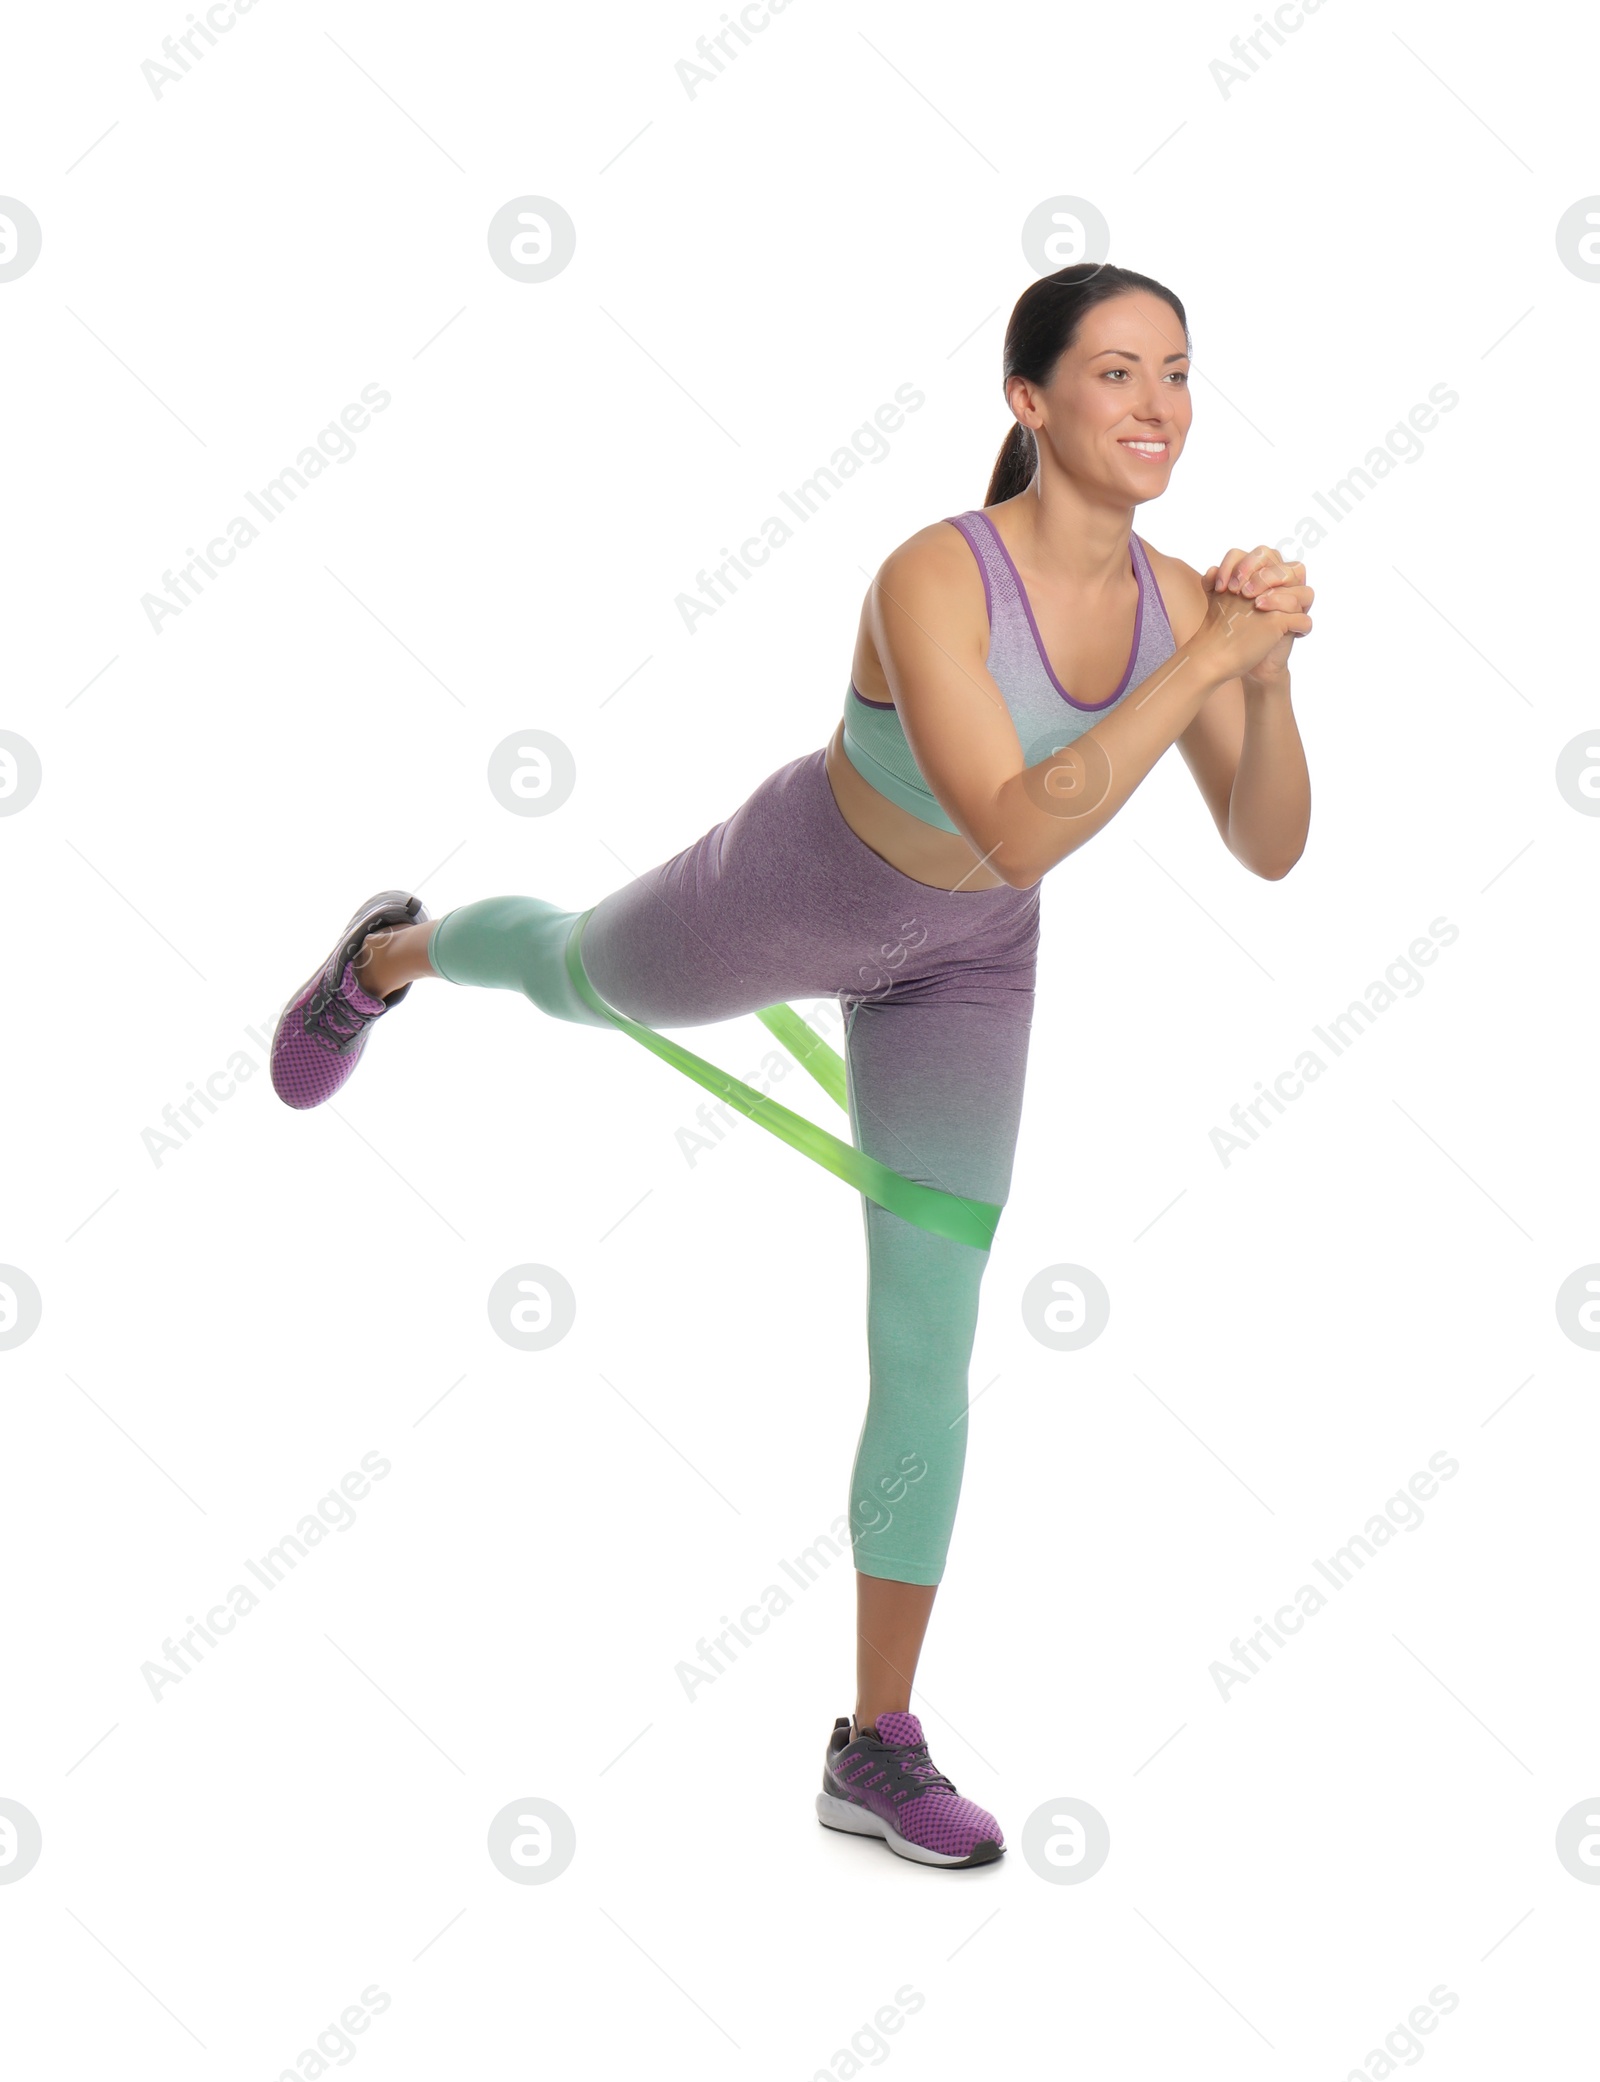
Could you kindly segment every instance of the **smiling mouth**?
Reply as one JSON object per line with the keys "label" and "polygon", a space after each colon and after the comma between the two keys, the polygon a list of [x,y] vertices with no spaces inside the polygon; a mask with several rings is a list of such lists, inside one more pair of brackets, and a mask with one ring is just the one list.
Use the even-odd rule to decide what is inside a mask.
{"label": "smiling mouth", "polygon": [[1152,462],[1159,462],[1166,459],[1170,451],[1170,444],[1165,441],[1151,441],[1123,439],[1118,443],[1132,453]]}

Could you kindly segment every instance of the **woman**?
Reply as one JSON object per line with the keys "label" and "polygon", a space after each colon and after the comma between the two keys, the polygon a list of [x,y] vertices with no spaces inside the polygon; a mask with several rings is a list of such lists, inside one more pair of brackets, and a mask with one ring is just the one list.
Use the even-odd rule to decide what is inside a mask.
{"label": "woman", "polygon": [[[1041,878],[1104,826],[1176,741],[1231,853],[1259,876],[1281,878],[1301,855],[1310,796],[1286,670],[1293,640],[1311,629],[1305,571],[1266,548],[1232,550],[1203,576],[1132,534],[1133,509],[1165,489],[1191,423],[1187,319],[1175,294],[1130,270],[1081,264],[1035,282],[1017,302],[1005,336],[1004,388],[1014,418],[981,509],[925,527],[887,557],[864,602],[843,719],[830,744],[769,775],[740,809],[687,849],[579,915],[523,896],[488,899],[430,920],[416,897],[392,891],[365,904],[278,1023],[273,1083],[291,1106],[321,1104],[351,1074],[371,1029],[423,976],[520,991],[553,1016],[607,1027],[611,1008],[651,1029],[717,1022],[798,996],[837,998],[845,1017],[849,1115],[855,1146],[894,1172],[995,1217],[1009,1190],[1033,1004]],[[910,1703],[913,1678],[950,1538],[965,1453],[967,1373],[988,1249],[867,1199],[869,1398],[850,1485],[858,1619],[855,1716],[834,1723],[817,1808],[824,1825],[884,1839],[897,1854],[933,1865],[978,1865],[1002,1854],[1001,1827],[935,1768]]]}

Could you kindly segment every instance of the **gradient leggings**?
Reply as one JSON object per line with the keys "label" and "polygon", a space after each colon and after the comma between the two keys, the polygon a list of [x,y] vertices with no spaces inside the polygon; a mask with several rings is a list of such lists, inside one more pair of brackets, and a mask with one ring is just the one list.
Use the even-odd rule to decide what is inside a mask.
{"label": "gradient leggings", "polygon": [[[943,891],[904,876],[854,834],[835,802],[821,749],[779,768],[729,817],[683,851],[597,903],[584,931],[584,964],[599,995],[629,1018],[657,1029],[707,1025],[795,998],[836,997],[845,1016],[850,1130],[859,1149],[918,1181],[1003,1206],[1009,1192],[1031,1025],[1039,916],[1038,887]],[[855,1567],[868,1575],[929,1586],[942,1578],[966,1455],[968,1372],[987,1251],[927,1233],[866,1199],[868,1401],[849,1488]],[[564,967],[565,940],[577,913],[516,895],[467,904],[439,919],[428,946],[433,969],[450,982],[516,990],[552,1016],[618,1031],[577,996]]]}

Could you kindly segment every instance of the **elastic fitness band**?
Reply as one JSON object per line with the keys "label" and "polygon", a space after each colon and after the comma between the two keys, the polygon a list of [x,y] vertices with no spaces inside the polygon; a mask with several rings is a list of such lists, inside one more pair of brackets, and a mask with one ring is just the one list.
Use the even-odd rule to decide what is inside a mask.
{"label": "elastic fitness band", "polygon": [[[592,908],[577,917],[565,947],[568,974],[585,1003],[698,1084],[887,1210],[924,1230],[987,1252],[991,1246],[1001,1209],[996,1205],[955,1195],[909,1179],[645,1025],[632,1021],[606,1003],[593,986],[583,966],[579,944]],[[759,1010],[755,1015],[837,1104],[849,1112],[845,1061],[786,1003]]]}

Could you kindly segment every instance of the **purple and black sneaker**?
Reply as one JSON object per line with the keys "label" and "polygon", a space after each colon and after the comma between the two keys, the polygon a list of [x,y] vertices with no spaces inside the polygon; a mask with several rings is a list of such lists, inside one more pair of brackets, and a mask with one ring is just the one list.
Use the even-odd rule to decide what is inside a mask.
{"label": "purple and black sneaker", "polygon": [[824,1827],[883,1839],[898,1855],[925,1864],[954,1867],[974,1866],[998,1860],[1005,1847],[996,1819],[972,1801],[959,1796],[953,1783],[932,1765],[918,1716],[892,1711],[877,1716],[876,1732],[851,1737],[849,1719],[837,1719],[829,1742],[817,1812]]}
{"label": "purple and black sneaker", "polygon": [[286,1006],[278,1022],[271,1049],[271,1076],[275,1091],[286,1104],[299,1110],[314,1107],[331,1098],[353,1073],[374,1022],[409,993],[409,982],[383,999],[372,996],[359,983],[353,961],[370,934],[383,929],[426,922],[429,915],[417,897],[398,891],[383,891],[357,909],[328,958]]}

